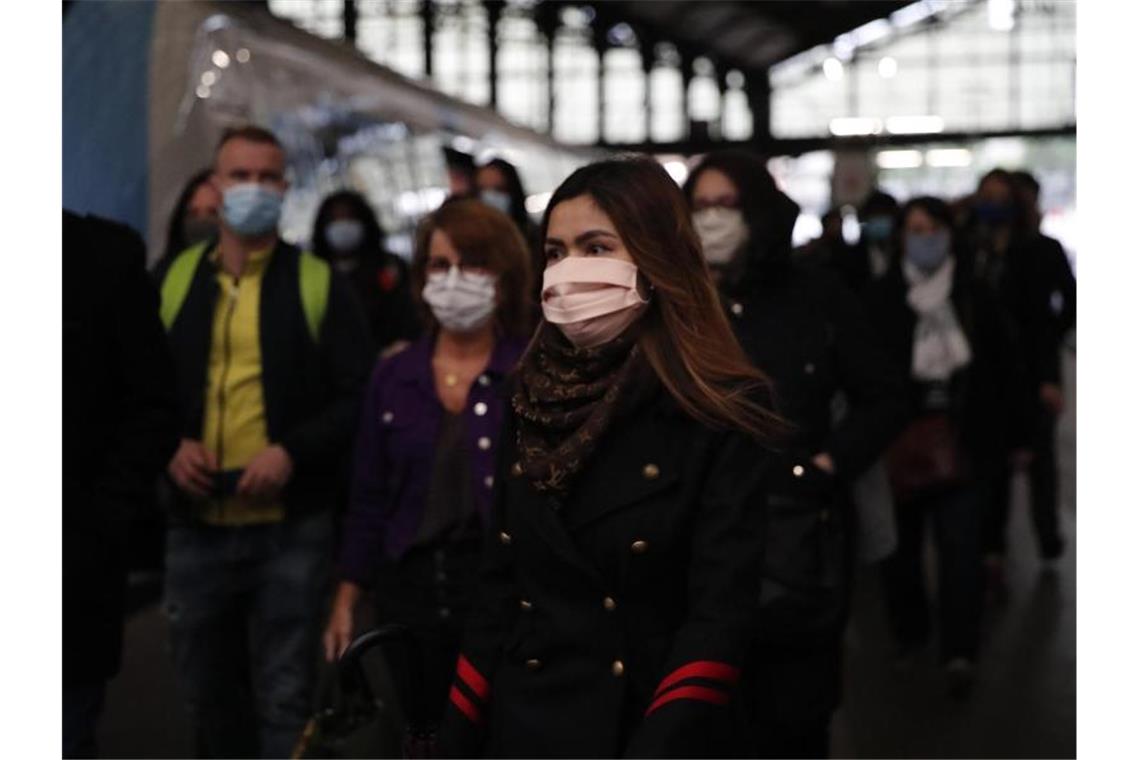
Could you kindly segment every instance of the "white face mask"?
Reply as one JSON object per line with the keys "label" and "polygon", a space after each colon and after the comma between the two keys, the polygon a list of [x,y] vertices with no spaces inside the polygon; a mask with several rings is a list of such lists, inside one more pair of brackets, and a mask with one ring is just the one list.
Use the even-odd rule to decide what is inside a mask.
{"label": "white face mask", "polygon": [[710,207],[693,213],[693,223],[701,243],[706,261],[712,266],[729,264],[747,241],[749,236],[749,229],[740,210],[721,207]]}
{"label": "white face mask", "polygon": [[444,329],[459,333],[469,333],[482,328],[493,316],[497,304],[496,289],[497,279],[496,275],[466,272],[453,265],[448,272],[437,272],[429,274],[422,295],[437,320]]}
{"label": "white face mask", "polygon": [[511,198],[509,194],[498,190],[487,189],[481,191],[479,195],[481,200],[488,205],[506,214],[510,214],[511,208]]}
{"label": "white face mask", "polygon": [[357,219],[342,219],[331,221],[325,229],[325,237],[330,246],[339,253],[345,253],[355,251],[363,241],[364,235],[364,224]]}

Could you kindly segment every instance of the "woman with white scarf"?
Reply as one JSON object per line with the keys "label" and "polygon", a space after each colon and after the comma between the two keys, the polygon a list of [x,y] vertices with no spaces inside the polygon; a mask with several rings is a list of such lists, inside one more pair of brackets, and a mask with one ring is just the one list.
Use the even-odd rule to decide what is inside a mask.
{"label": "woman with white scarf", "polygon": [[871,314],[894,358],[909,372],[912,421],[888,451],[887,464],[896,503],[898,548],[885,567],[887,607],[901,662],[908,661],[926,646],[932,627],[923,574],[922,550],[926,522],[933,522],[938,557],[937,626],[940,654],[952,695],[965,697],[972,685],[978,649],[982,594],[981,509],[989,471],[1025,439],[1026,418],[1016,401],[1024,373],[1009,326],[988,289],[973,282],[955,254],[953,219],[945,202],[923,196],[905,203],[898,220],[900,261],[869,295]]}

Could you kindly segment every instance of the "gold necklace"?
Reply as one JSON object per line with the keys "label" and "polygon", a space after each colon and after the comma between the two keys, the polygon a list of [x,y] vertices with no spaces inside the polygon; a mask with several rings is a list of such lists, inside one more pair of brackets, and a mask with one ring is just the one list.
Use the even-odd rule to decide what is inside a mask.
{"label": "gold necklace", "polygon": [[444,372],[444,384],[448,387],[454,387],[459,383],[459,378],[457,374],[452,372]]}

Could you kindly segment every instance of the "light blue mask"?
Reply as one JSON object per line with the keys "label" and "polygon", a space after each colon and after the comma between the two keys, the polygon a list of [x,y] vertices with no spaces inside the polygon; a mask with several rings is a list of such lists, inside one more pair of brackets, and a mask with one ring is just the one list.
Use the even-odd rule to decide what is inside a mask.
{"label": "light blue mask", "polygon": [[480,192],[480,199],[487,204],[506,214],[510,214],[511,208],[511,198],[509,194],[498,190],[487,189]]}
{"label": "light blue mask", "polygon": [[242,183],[226,189],[223,195],[222,217],[228,227],[240,236],[253,238],[263,236],[275,231],[281,215],[283,197],[283,193],[257,183]]}
{"label": "light blue mask", "polygon": [[325,237],[331,247],[338,253],[350,253],[356,250],[364,240],[364,224],[357,219],[342,219],[330,222],[325,229]]}
{"label": "light blue mask", "polygon": [[929,234],[907,233],[904,242],[906,259],[919,270],[928,274],[935,271],[946,261],[950,252],[950,236],[948,231],[938,231]]}

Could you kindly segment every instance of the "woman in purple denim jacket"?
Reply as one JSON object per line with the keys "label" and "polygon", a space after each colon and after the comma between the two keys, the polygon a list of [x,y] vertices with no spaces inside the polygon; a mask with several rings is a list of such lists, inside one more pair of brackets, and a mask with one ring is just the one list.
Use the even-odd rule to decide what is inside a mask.
{"label": "woman in purple denim jacket", "polygon": [[428,336],[377,363],[368,389],[357,443],[352,492],[338,565],[340,582],[324,638],[326,656],[331,662],[343,652],[354,632],[354,609],[365,588],[373,589],[379,620],[412,626],[423,646],[421,681],[425,705],[405,706],[429,718],[442,714],[473,587],[493,486],[494,455],[506,400],[502,388],[525,347],[529,327],[529,258],[524,240],[506,215],[474,199],[447,202],[420,225],[412,269],[412,286],[424,304]]}

